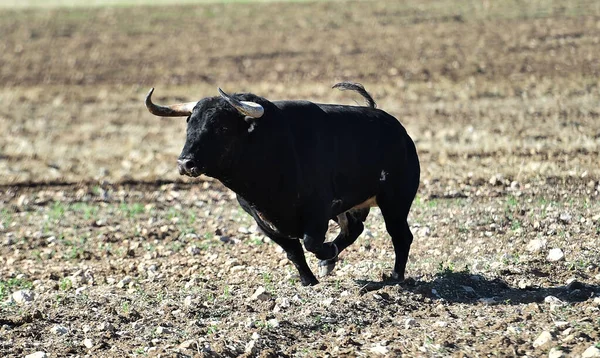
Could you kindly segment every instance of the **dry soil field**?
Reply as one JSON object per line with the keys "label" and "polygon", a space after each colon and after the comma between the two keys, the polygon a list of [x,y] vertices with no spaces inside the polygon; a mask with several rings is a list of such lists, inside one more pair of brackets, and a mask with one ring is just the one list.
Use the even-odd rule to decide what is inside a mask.
{"label": "dry soil field", "polygon": [[[0,10],[0,356],[19,357],[42,351],[53,357],[180,356],[218,357],[465,356],[600,356],[600,4],[595,1],[479,1],[469,5],[457,0],[191,5],[187,6]],[[190,101],[217,94],[217,85],[230,92],[251,91],[272,99],[294,98],[353,104],[358,96],[329,89],[342,79],[362,82],[383,108],[400,119],[416,142],[422,165],[421,187],[409,219],[415,235],[407,271],[410,278],[402,285],[384,285],[381,278],[392,269],[393,251],[378,209],[371,212],[364,235],[344,253],[334,273],[315,287],[302,287],[284,253],[257,231],[251,219],[238,207],[231,192],[211,178],[190,179],[178,176],[175,162],[185,140],[185,120],[154,118],[142,105],[148,88],[156,87],[156,102]]]}

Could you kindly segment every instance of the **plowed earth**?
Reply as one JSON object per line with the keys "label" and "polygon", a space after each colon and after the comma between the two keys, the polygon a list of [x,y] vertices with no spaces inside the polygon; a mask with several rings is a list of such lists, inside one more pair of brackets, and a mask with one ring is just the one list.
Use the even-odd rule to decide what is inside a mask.
{"label": "plowed earth", "polygon": [[[0,11],[0,305],[0,356],[20,357],[40,350],[54,356],[316,356],[548,356],[550,350],[574,357],[600,344],[600,105],[600,8],[596,2],[502,1],[465,6],[463,2],[442,0],[417,3],[382,1],[36,10]],[[260,233],[236,203],[233,193],[211,178],[188,179],[178,176],[175,161],[184,143],[185,121],[155,118],[144,109],[142,99],[149,87],[156,87],[155,101],[163,103],[189,101],[216,94],[217,85],[231,92],[250,91],[271,99],[298,99],[353,104],[358,96],[329,89],[342,79],[362,82],[383,109],[397,117],[415,140],[422,165],[421,187],[409,219],[415,237],[407,270],[409,278],[403,285],[386,285],[381,279],[393,268],[393,250],[378,209],[373,209],[362,237],[343,253],[335,271],[315,287],[302,287],[284,253]],[[553,248],[565,255],[557,261],[547,259]],[[24,290],[33,294],[25,299],[17,293]],[[310,264],[316,271],[316,260],[309,254]],[[332,223],[330,237],[338,231]]]}

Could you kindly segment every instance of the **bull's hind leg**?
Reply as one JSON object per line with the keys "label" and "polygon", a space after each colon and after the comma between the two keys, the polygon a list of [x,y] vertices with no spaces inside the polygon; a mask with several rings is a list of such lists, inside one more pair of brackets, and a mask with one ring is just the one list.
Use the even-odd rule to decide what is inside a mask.
{"label": "bull's hind leg", "polygon": [[392,278],[403,282],[405,274],[405,270],[408,258],[410,247],[413,240],[413,236],[408,225],[407,218],[414,195],[410,197],[400,197],[396,198],[383,196],[377,196],[377,200],[386,224],[386,229],[391,237],[395,253],[395,262],[394,269],[392,273]]}
{"label": "bull's hind leg", "polygon": [[[370,210],[368,207],[363,209],[351,210],[341,214],[334,220],[340,225],[340,232],[333,242],[337,247],[340,253],[346,248],[356,241],[364,229],[363,223],[368,215]],[[323,277],[331,273],[335,267],[338,257],[337,256],[332,259],[319,261],[319,276]]]}

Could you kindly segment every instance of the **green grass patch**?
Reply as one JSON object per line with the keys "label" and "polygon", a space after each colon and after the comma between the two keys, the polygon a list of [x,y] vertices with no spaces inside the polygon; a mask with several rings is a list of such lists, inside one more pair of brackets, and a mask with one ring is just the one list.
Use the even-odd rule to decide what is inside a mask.
{"label": "green grass patch", "polygon": [[29,289],[33,286],[32,282],[24,279],[10,278],[6,280],[0,280],[0,301],[4,301],[11,293],[17,291],[21,289]]}

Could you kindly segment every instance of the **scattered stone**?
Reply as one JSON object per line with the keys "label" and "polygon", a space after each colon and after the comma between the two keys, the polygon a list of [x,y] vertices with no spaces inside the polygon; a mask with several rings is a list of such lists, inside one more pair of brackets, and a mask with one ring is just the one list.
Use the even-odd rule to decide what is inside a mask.
{"label": "scattered stone", "polygon": [[192,298],[191,296],[187,296],[185,297],[183,302],[185,306],[191,306],[192,304]]}
{"label": "scattered stone", "polygon": [[554,248],[550,250],[547,257],[547,260],[551,262],[555,262],[560,261],[564,259],[564,255],[563,251],[559,248]]}
{"label": "scattered stone", "polygon": [[533,253],[537,253],[541,252],[545,248],[547,244],[547,240],[543,239],[532,239],[528,244],[526,248],[529,252]]}
{"label": "scattered stone", "polygon": [[497,303],[495,299],[496,298],[491,297],[488,297],[484,298],[480,298],[479,301],[480,302],[486,305],[491,305]]}
{"label": "scattered stone", "polygon": [[111,323],[107,322],[102,322],[97,326],[97,330],[102,331],[107,331],[111,332],[115,331],[115,328]]}
{"label": "scattered stone", "polygon": [[413,318],[407,318],[404,322],[405,329],[408,329],[412,327],[417,325],[417,321]]}
{"label": "scattered stone", "polygon": [[542,347],[552,342],[553,338],[551,333],[547,331],[543,331],[536,339],[533,343],[533,348]]}
{"label": "scattered stone", "polygon": [[544,298],[544,302],[546,303],[553,304],[562,304],[563,302],[558,298],[554,296],[550,295]]}
{"label": "scattered stone", "polygon": [[334,301],[333,297],[331,297],[326,299],[322,301],[321,300],[321,305],[325,307],[329,307],[333,302]]}
{"label": "scattered stone", "polygon": [[267,321],[267,325],[273,328],[279,327],[279,321],[277,319],[273,318],[274,319],[270,319]]}
{"label": "scattered stone", "polygon": [[522,328],[515,326],[508,326],[507,328],[507,332],[511,334],[520,334],[522,332]]}
{"label": "scattered stone", "polygon": [[129,284],[132,280],[133,279],[129,276],[125,276],[124,278],[117,283],[117,287],[122,288],[123,288]]}
{"label": "scattered stone", "polygon": [[565,327],[569,325],[569,322],[567,321],[555,321],[554,323],[556,327],[560,329],[561,328]]}
{"label": "scattered stone", "polygon": [[18,290],[13,293],[11,297],[17,304],[21,305],[26,304],[33,301],[34,297],[34,295],[32,291],[28,290]]}
{"label": "scattered stone", "polygon": [[86,348],[91,349],[94,345],[91,339],[87,338],[83,340],[83,344]]}
{"label": "scattered stone", "polygon": [[39,351],[34,353],[26,355],[25,358],[47,358],[48,356],[47,352]]}
{"label": "scattered stone", "polygon": [[201,249],[198,246],[194,245],[190,245],[186,250],[188,253],[189,254],[193,256],[198,255],[201,253]]}
{"label": "scattered stone", "polygon": [[489,183],[493,186],[498,186],[503,184],[504,180],[504,176],[501,174],[495,174],[490,178]]}
{"label": "scattered stone", "polygon": [[442,321],[438,321],[434,324],[439,327],[444,328],[448,326],[448,322]]}
{"label": "scattered stone", "polygon": [[582,358],[593,358],[600,357],[600,349],[595,346],[591,346],[585,350],[582,355]]}
{"label": "scattered stone", "polygon": [[245,353],[249,354],[253,354],[255,350],[255,346],[256,342],[255,340],[250,340],[245,346]]}
{"label": "scattered stone", "polygon": [[193,348],[194,345],[197,345],[196,340],[190,339],[192,340],[187,340],[183,342],[179,345],[179,348],[184,349],[188,349]]}
{"label": "scattered stone", "polygon": [[598,306],[600,306],[600,297],[595,297],[593,301],[594,304]]}
{"label": "scattered stone", "polygon": [[568,223],[571,222],[572,218],[571,214],[567,213],[561,213],[559,217],[559,220],[564,223]]}
{"label": "scattered stone", "polygon": [[254,293],[252,296],[247,299],[247,301],[253,301],[257,300],[264,301],[268,300],[270,298],[270,294],[266,292],[266,290],[264,287],[260,286]]}
{"label": "scattered stone", "polygon": [[533,287],[531,280],[525,279],[523,279],[518,282],[518,287],[521,289],[529,289]]}
{"label": "scattered stone", "polygon": [[59,325],[55,325],[50,329],[51,333],[58,335],[63,335],[67,333],[68,333],[68,329],[66,327]]}
{"label": "scattered stone", "polygon": [[553,348],[550,349],[548,356],[548,358],[559,358],[564,357],[564,355],[563,351],[558,348],[553,347]]}
{"label": "scattered stone", "polygon": [[155,330],[156,334],[161,335],[166,334],[170,334],[173,332],[169,328],[161,326],[160,326]]}
{"label": "scattered stone", "polygon": [[388,354],[389,350],[386,346],[384,346],[379,343],[377,343],[377,344],[370,348],[370,352],[381,355],[385,355]]}

